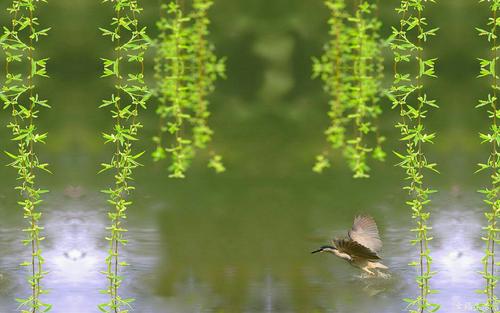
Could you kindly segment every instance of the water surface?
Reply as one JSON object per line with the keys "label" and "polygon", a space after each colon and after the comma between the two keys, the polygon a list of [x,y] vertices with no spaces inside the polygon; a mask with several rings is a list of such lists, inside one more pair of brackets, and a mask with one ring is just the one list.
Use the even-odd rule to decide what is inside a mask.
{"label": "water surface", "polygon": [[[168,180],[164,165],[154,164],[145,155],[143,168],[137,169],[136,186],[127,224],[130,243],[122,253],[131,265],[124,274],[123,294],[138,299],[133,305],[138,313],[251,313],[273,312],[288,313],[404,312],[403,298],[416,296],[415,270],[406,265],[415,259],[418,251],[410,245],[412,222],[402,187],[403,175],[390,151],[400,148],[393,125],[398,117],[387,108],[381,127],[388,139],[386,164],[375,164],[371,180],[353,181],[341,159],[334,159],[334,168],[321,176],[310,172],[314,156],[325,148],[323,132],[327,125],[327,100],[318,81],[310,81],[311,56],[320,54],[327,37],[327,12],[321,1],[288,0],[218,1],[212,12],[213,39],[220,54],[228,57],[228,80],[220,82],[213,100],[211,124],[216,132],[213,147],[225,157],[228,172],[218,176],[207,170],[203,153],[183,181]],[[101,69],[99,58],[110,55],[109,42],[101,38],[96,26],[105,26],[111,17],[96,0],[50,1],[41,11],[41,21],[52,27],[51,35],[41,43],[41,50],[52,59],[49,68],[52,78],[42,82],[43,97],[49,100],[54,109],[41,112],[40,127],[50,133],[47,145],[38,149],[42,159],[49,162],[54,175],[40,175],[40,185],[51,190],[43,205],[46,240],[43,246],[49,272],[44,284],[51,292],[45,299],[54,305],[53,313],[95,313],[97,304],[107,300],[98,292],[107,285],[103,271],[105,254],[106,199],[99,191],[112,182],[107,174],[97,175],[98,164],[107,161],[113,152],[102,144],[101,133],[111,128],[110,114],[97,108],[102,99],[109,97],[112,86],[97,78]],[[432,210],[434,271],[433,287],[441,292],[431,298],[442,305],[445,313],[473,312],[472,305],[483,300],[475,291],[484,285],[479,273],[483,244],[480,240],[484,206],[476,190],[487,184],[488,175],[474,175],[475,164],[485,160],[490,150],[479,145],[478,132],[486,130],[486,113],[473,109],[478,99],[486,95],[487,82],[477,80],[477,59],[487,51],[486,44],[473,31],[486,20],[485,9],[472,1],[452,0],[430,6],[429,17],[443,34],[429,45],[429,55],[439,57],[440,79],[430,82],[430,91],[442,108],[429,115],[429,128],[439,133],[435,145],[426,149],[430,159],[439,163],[440,179],[434,175],[428,182],[440,192],[433,197]],[[14,190],[15,178],[12,169],[0,167],[0,312],[15,312],[15,297],[26,296],[26,273],[17,265],[26,259],[28,252],[21,244],[23,221]],[[391,269],[391,279],[361,279],[357,270],[330,255],[310,255],[311,251],[348,231],[355,214],[370,213],[378,221],[384,243],[383,260]],[[151,151],[151,138],[156,132],[153,102],[150,111],[140,116],[145,125],[138,149]],[[396,20],[391,3],[384,4],[381,12],[386,36]],[[146,2],[145,19],[154,36],[154,21],[157,17],[156,1]],[[1,150],[15,150],[14,145],[3,139]],[[8,129],[0,128],[0,138],[9,138]],[[0,114],[0,124],[5,125],[9,115]]]}

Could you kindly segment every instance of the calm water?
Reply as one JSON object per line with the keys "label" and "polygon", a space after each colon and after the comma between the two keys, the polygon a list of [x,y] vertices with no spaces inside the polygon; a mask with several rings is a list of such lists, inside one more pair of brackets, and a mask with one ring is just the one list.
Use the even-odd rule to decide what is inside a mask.
{"label": "calm water", "polygon": [[[371,192],[355,200],[341,196],[356,185],[314,183],[313,176],[293,177],[256,184],[248,179],[232,177],[214,178],[207,174],[208,181],[188,181],[177,184],[144,183],[134,200],[138,203],[131,212],[129,224],[131,241],[125,250],[126,260],[134,265],[127,270],[123,293],[136,298],[136,312],[151,313],[166,312],[404,312],[402,299],[417,292],[413,283],[414,271],[406,265],[415,258],[415,250],[408,243],[411,237],[408,214],[401,207],[401,197],[379,192],[391,185],[391,179],[374,177]],[[54,312],[77,313],[98,312],[96,305],[105,300],[97,291],[107,284],[101,273],[107,244],[103,241],[105,222],[102,196],[93,187],[55,189],[47,200],[46,225],[48,239],[44,247],[49,274],[45,285],[52,291],[46,300],[54,304]],[[433,299],[443,305],[443,312],[472,312],[472,305],[481,299],[474,291],[483,285],[479,275],[482,244],[478,239],[481,219],[478,196],[463,191],[461,186],[453,185],[435,199],[436,210],[432,222],[436,239],[433,243],[434,269],[438,271],[432,283],[441,292]],[[325,243],[334,236],[344,235],[351,222],[352,215],[366,211],[378,219],[385,246],[383,252],[384,261],[391,269],[391,278],[362,279],[358,270],[329,255],[311,255],[310,251]],[[6,209],[10,201],[2,195],[0,235],[0,312],[12,312],[15,308],[12,298],[26,293],[23,273],[17,266],[26,251],[19,242],[22,235],[19,229],[22,221],[13,209]]]}
{"label": "calm water", "polygon": [[[228,57],[228,80],[221,82],[213,100],[212,125],[216,132],[214,147],[226,158],[228,173],[217,176],[208,171],[201,155],[184,181],[168,180],[163,166],[153,164],[145,157],[145,167],[138,170],[132,206],[128,223],[130,244],[125,248],[124,255],[130,264],[122,290],[125,295],[136,298],[135,313],[251,313],[274,312],[289,313],[404,312],[405,306],[401,299],[417,294],[414,281],[415,271],[406,265],[416,258],[416,250],[409,244],[411,220],[401,188],[401,170],[392,166],[396,161],[390,153],[385,165],[376,165],[371,180],[353,181],[340,159],[334,163],[336,168],[323,175],[313,174],[310,170],[314,156],[324,148],[323,129],[327,126],[326,105],[320,82],[310,80],[310,56],[320,54],[327,35],[326,23],[327,13],[321,1],[289,0],[219,0],[213,11],[213,38],[220,54]],[[74,0],[70,1],[51,1],[42,9],[42,22],[53,28],[51,35],[42,42],[42,51],[52,59],[49,69],[53,78],[42,83],[44,97],[48,98],[54,109],[42,113],[41,128],[50,133],[47,145],[40,149],[42,159],[50,162],[54,176],[40,175],[40,185],[51,190],[43,206],[47,240],[43,246],[49,272],[44,284],[52,291],[45,299],[54,305],[53,313],[95,313],[97,304],[106,300],[97,292],[107,284],[102,271],[107,247],[104,238],[106,203],[99,191],[112,181],[108,175],[96,175],[98,165],[111,155],[110,147],[102,147],[101,132],[110,128],[109,114],[96,108],[101,100],[109,95],[111,86],[96,78],[101,68],[99,58],[109,54],[109,43],[101,37],[96,27],[106,25],[110,18],[98,1]],[[436,145],[428,148],[430,158],[440,164],[441,176],[429,182],[440,191],[433,199],[432,212],[434,269],[438,271],[431,284],[441,292],[432,298],[442,305],[445,313],[473,312],[472,305],[482,299],[474,291],[484,284],[479,274],[483,245],[480,241],[483,205],[476,191],[489,179],[482,175],[473,175],[475,164],[485,159],[488,149],[479,145],[478,132],[486,129],[485,113],[474,109],[475,102],[486,94],[486,83],[475,79],[478,70],[477,59],[486,52],[484,42],[473,32],[485,19],[484,9],[472,0],[439,1],[430,11],[430,19],[441,28],[442,35],[430,46],[430,54],[439,57],[440,79],[431,82],[431,91],[442,107],[429,118],[429,127],[439,133]],[[17,265],[27,257],[25,248],[21,245],[23,221],[13,190],[14,172],[1,166],[0,174],[0,313],[15,312],[15,298],[27,294],[24,272]],[[392,269],[390,279],[361,279],[357,270],[329,255],[310,255],[311,251],[328,242],[332,237],[346,234],[354,215],[368,212],[378,221],[385,246],[383,250],[384,263]],[[154,114],[151,110],[142,117],[146,126],[139,149],[150,150],[150,139],[156,132]],[[382,128],[389,138],[387,152],[397,148],[398,143],[392,125],[396,118],[394,112],[385,114]],[[389,0],[382,9],[386,34],[396,20]],[[155,1],[146,1],[145,21],[153,31],[156,17]],[[11,143],[1,139],[2,149],[13,150]],[[0,127],[0,139],[9,138],[8,130]],[[0,125],[6,125],[8,116],[1,113]]]}

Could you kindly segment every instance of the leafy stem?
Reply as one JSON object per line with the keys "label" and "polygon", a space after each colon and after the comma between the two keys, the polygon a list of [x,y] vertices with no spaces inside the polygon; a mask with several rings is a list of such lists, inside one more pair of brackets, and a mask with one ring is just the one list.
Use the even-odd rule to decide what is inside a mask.
{"label": "leafy stem", "polygon": [[[415,221],[415,227],[411,230],[416,234],[411,243],[418,246],[419,252],[419,259],[409,264],[418,268],[418,275],[416,280],[420,293],[418,297],[404,299],[408,304],[409,312],[434,312],[439,310],[440,305],[429,301],[429,295],[435,292],[431,289],[430,282],[435,273],[431,270],[432,261],[429,245],[432,238],[428,232],[432,229],[429,225],[430,212],[426,209],[430,202],[430,195],[437,191],[428,188],[424,182],[425,171],[437,172],[435,163],[428,162],[423,149],[425,143],[433,143],[436,134],[426,132],[424,121],[430,109],[438,107],[435,100],[429,99],[425,91],[424,78],[429,77],[435,77],[435,59],[426,59],[424,55],[424,44],[428,38],[435,35],[438,29],[428,29],[427,19],[423,15],[425,7],[424,0],[401,0],[400,5],[396,10],[401,16],[399,28],[393,27],[390,42],[390,46],[394,54],[394,83],[390,90],[390,97],[394,109],[399,109],[401,119],[396,125],[401,135],[401,141],[405,142],[406,148],[404,152],[394,152],[400,160],[398,164],[406,173],[406,179],[409,183],[403,187],[409,194],[410,198],[407,202],[412,211],[412,217]],[[401,72],[400,67],[401,62],[416,66],[416,71]]]}
{"label": "leafy stem", "polygon": [[[215,88],[215,81],[220,77],[224,77],[225,68],[224,59],[218,59],[214,53],[214,47],[208,40],[210,21],[207,14],[209,9],[214,3],[210,0],[194,0],[190,11],[176,1],[166,1],[161,3],[161,18],[157,24],[160,34],[156,40],[155,75],[157,82],[157,87],[154,93],[158,101],[158,106],[156,111],[160,118],[158,135],[153,138],[157,147],[153,154],[153,160],[159,161],[171,156],[172,161],[169,167],[170,177],[179,178],[184,178],[188,168],[197,151],[207,148],[212,138],[213,132],[208,125],[208,119],[210,115],[208,96]],[[208,164],[217,172],[221,172],[225,170],[220,156],[212,153],[212,157]]]}
{"label": "leafy stem", "polygon": [[[486,99],[479,101],[477,108],[487,107],[491,124],[489,133],[479,135],[483,144],[490,144],[492,149],[489,157],[486,163],[480,163],[478,171],[490,171],[491,187],[479,190],[485,197],[484,201],[491,209],[485,213],[487,226],[483,228],[487,234],[481,238],[486,242],[485,254],[482,259],[483,269],[481,273],[485,281],[485,288],[478,291],[486,296],[486,301],[476,305],[476,309],[480,312],[494,313],[498,311],[499,300],[495,293],[498,277],[496,274],[496,268],[498,264],[495,260],[495,247],[499,240],[498,235],[497,222],[500,215],[500,201],[499,197],[500,187],[500,175],[499,168],[500,156],[498,150],[498,145],[500,141],[500,133],[497,123],[497,116],[499,112],[497,109],[497,91],[499,87],[497,71],[498,51],[499,47],[497,44],[497,28],[500,22],[498,19],[498,10],[500,6],[500,0],[493,0],[489,5],[491,13],[486,29],[477,28],[479,35],[486,37],[491,47],[491,59],[479,59],[480,63],[480,72],[479,77],[489,78],[491,83],[491,90]],[[485,2],[484,0],[478,2]]]}
{"label": "leafy stem", "polygon": [[[19,185],[15,188],[19,193],[22,199],[18,202],[22,207],[25,220],[29,223],[23,231],[28,235],[23,241],[24,245],[30,246],[30,260],[22,263],[21,266],[28,268],[30,272],[28,279],[32,294],[26,298],[18,299],[20,312],[26,313],[47,312],[51,310],[52,306],[42,301],[40,297],[47,293],[41,284],[47,273],[43,268],[44,262],[42,255],[41,242],[46,238],[41,234],[44,229],[41,225],[42,213],[39,208],[42,202],[42,195],[49,191],[38,188],[36,182],[37,173],[41,170],[48,172],[48,164],[40,162],[35,150],[36,144],[45,143],[48,134],[39,132],[36,124],[41,108],[50,108],[47,101],[39,99],[35,78],[40,77],[48,77],[46,67],[47,59],[36,59],[36,45],[40,38],[47,35],[50,28],[41,29],[36,12],[38,1],[32,0],[13,0],[7,10],[12,15],[11,28],[4,27],[0,43],[6,57],[5,69],[6,73],[5,79],[0,95],[4,109],[11,109],[11,119],[8,126],[12,133],[12,140],[17,146],[17,153],[5,152],[11,161],[8,165],[17,170]],[[19,71],[13,72],[13,62],[21,65]]]}
{"label": "leafy stem", "polygon": [[[328,142],[332,150],[340,150],[347,161],[355,178],[368,178],[370,169],[368,162],[370,156],[375,160],[384,161],[385,155],[381,146],[385,138],[379,135],[377,121],[382,111],[379,103],[381,91],[380,81],[383,76],[383,60],[381,56],[381,49],[382,45],[379,34],[381,24],[378,17],[376,4],[361,0],[355,6],[355,14],[349,14],[346,10],[345,0],[326,0],[325,4],[331,10],[331,16],[329,20],[331,40],[325,47],[323,55],[319,58],[313,58],[313,78],[321,78],[324,83],[324,87],[330,98],[330,110],[328,114],[331,122],[325,133]],[[331,166],[327,151],[316,157],[316,163],[312,169],[316,172],[320,172]]]}
{"label": "leafy stem", "polygon": [[[120,247],[128,243],[124,236],[127,230],[123,224],[127,216],[127,209],[133,204],[127,197],[136,188],[129,183],[133,180],[133,171],[140,166],[139,159],[143,153],[134,152],[134,142],[138,140],[138,132],[142,125],[137,119],[140,109],[145,109],[150,93],[144,81],[144,55],[150,44],[150,40],[146,33],[146,28],[140,27],[137,15],[143,11],[136,0],[104,0],[103,3],[112,2],[115,15],[109,29],[101,28],[103,36],[109,37],[115,45],[116,56],[110,59],[103,58],[103,77],[115,78],[115,92],[111,95],[111,99],[103,101],[99,108],[108,108],[115,122],[112,132],[102,134],[105,142],[114,144],[115,150],[110,163],[103,163],[101,172],[113,170],[115,181],[114,186],[102,191],[109,197],[108,202],[112,207],[108,215],[111,224],[106,229],[110,235],[105,239],[109,241],[108,255],[105,260],[107,268],[104,272],[109,281],[108,289],[101,291],[109,296],[109,301],[98,306],[101,311],[110,313],[127,312],[134,299],[121,297],[119,291],[122,281],[121,269],[129,265],[120,256]],[[121,70],[125,62],[135,65],[139,68],[136,72]]]}

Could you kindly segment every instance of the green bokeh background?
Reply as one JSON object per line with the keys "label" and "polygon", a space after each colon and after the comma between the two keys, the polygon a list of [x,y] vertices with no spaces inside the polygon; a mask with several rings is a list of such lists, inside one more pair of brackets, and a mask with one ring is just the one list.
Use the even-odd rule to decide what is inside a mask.
{"label": "green bokeh background", "polygon": [[[328,237],[334,228],[343,229],[349,225],[353,215],[360,211],[369,212],[382,222],[382,229],[401,221],[410,222],[410,213],[404,208],[401,187],[402,174],[391,151],[399,148],[398,134],[393,127],[398,118],[397,112],[391,112],[389,102],[385,100],[381,127],[387,138],[388,160],[383,164],[374,164],[371,180],[353,180],[342,159],[335,159],[332,168],[322,175],[311,173],[314,156],[325,148],[324,130],[327,126],[327,99],[320,81],[311,80],[311,57],[321,55],[323,45],[328,39],[328,10],[320,0],[218,0],[211,11],[211,37],[217,48],[218,55],[227,57],[227,79],[219,81],[211,105],[212,115],[210,123],[215,132],[213,147],[224,157],[228,172],[218,176],[206,168],[207,153],[200,154],[184,180],[168,180],[165,164],[155,164],[146,156],[136,175],[137,192],[133,196],[136,206],[130,210],[130,227],[152,227],[160,232],[158,263],[150,277],[139,283],[147,285],[151,293],[163,297],[176,297],[176,285],[190,275],[212,286],[219,299],[208,305],[216,312],[243,312],[248,305],[252,281],[265,279],[266,274],[290,286],[290,296],[284,298],[281,312],[328,312],[315,296],[321,292],[309,282],[311,277],[322,277],[328,262],[311,261],[307,252]],[[108,112],[97,107],[112,91],[111,81],[99,78],[102,68],[100,58],[111,55],[110,43],[97,29],[108,24],[112,14],[109,5],[89,0],[52,0],[40,7],[40,22],[52,28],[49,36],[40,42],[38,53],[51,59],[48,67],[51,78],[40,82],[40,94],[48,100],[54,109],[41,112],[40,128],[50,133],[47,144],[37,148],[41,158],[50,163],[54,176],[40,176],[41,185],[53,191],[46,204],[48,211],[65,210],[64,205],[56,201],[67,185],[83,185],[93,199],[105,200],[98,192],[113,180],[105,174],[96,176],[100,163],[109,159],[112,147],[103,145],[101,133],[111,128],[112,121]],[[486,131],[489,123],[486,112],[474,108],[478,100],[488,93],[488,82],[476,78],[479,68],[477,58],[489,55],[487,41],[478,37],[474,27],[483,25],[488,15],[487,7],[470,0],[443,1],[429,6],[428,17],[432,24],[440,28],[439,35],[428,43],[427,55],[440,58],[436,69],[440,78],[428,81],[429,94],[437,99],[441,109],[429,114],[428,127],[439,134],[434,145],[426,147],[429,158],[439,164],[440,176],[432,175],[429,183],[442,191],[441,203],[446,203],[449,191],[457,188],[470,196],[474,205],[481,203],[473,192],[487,183],[487,175],[474,174],[477,163],[487,159],[489,148],[481,145],[477,133]],[[16,207],[12,188],[15,177],[11,168],[0,168],[0,190],[5,220],[21,225],[22,219]],[[152,151],[151,137],[156,133],[155,103],[151,100],[148,112],[142,112],[141,120],[145,125],[137,150]],[[399,20],[393,9],[399,2],[381,0],[381,14],[385,37]],[[146,10],[141,18],[155,37],[155,21],[159,15],[157,1],[142,1]],[[0,128],[1,149],[12,149],[7,128]],[[350,284],[341,297],[355,304],[357,299],[348,292],[357,289]],[[0,124],[6,125],[10,115],[5,111],[0,114]],[[387,68],[391,68],[391,53],[386,51]],[[6,24],[8,16],[2,12],[0,22]],[[389,296],[391,302],[398,303],[400,296]],[[389,86],[391,78],[389,72],[384,85]],[[3,12],[8,0],[0,5]],[[152,67],[151,61],[148,65],[150,78]]]}
{"label": "green bokeh background", "polygon": [[[212,39],[219,55],[228,57],[228,80],[218,82],[218,88],[212,99],[212,125],[216,133],[214,146],[223,153],[232,172],[251,174],[266,172],[282,175],[291,175],[309,169],[314,154],[324,148],[322,132],[327,124],[326,109],[327,96],[323,94],[321,82],[311,80],[311,57],[321,55],[323,45],[328,39],[326,22],[328,12],[321,1],[218,1],[211,12],[212,24]],[[53,160],[54,166],[65,164],[70,157],[81,160],[100,159],[108,155],[101,143],[100,132],[110,125],[109,115],[96,107],[109,93],[111,85],[108,80],[98,78],[102,67],[99,57],[110,56],[110,44],[98,31],[97,26],[107,26],[111,12],[98,1],[76,0],[72,1],[53,1],[40,6],[41,23],[52,27],[51,35],[40,43],[39,53],[51,58],[49,68],[52,79],[40,81],[41,89],[55,109],[42,114],[41,122],[51,135],[51,139],[41,151]],[[435,146],[429,148],[429,153],[447,151],[436,156],[443,159],[441,170],[447,179],[459,174],[446,167],[459,164],[463,175],[469,174],[477,160],[482,158],[476,134],[487,126],[484,112],[474,109],[476,102],[486,93],[487,81],[475,79],[478,71],[477,58],[488,54],[486,41],[477,36],[474,27],[483,25],[488,13],[487,8],[471,1],[459,0],[429,5],[429,21],[440,28],[440,35],[429,43],[427,55],[439,58],[438,71],[440,79],[429,81],[430,94],[436,97],[442,109],[433,113],[429,119],[429,127],[440,134]],[[393,10],[398,1],[382,1],[381,8],[385,35],[390,34],[390,26],[397,24],[397,16]],[[158,1],[144,1],[145,11],[142,17],[152,36],[156,35],[155,21],[158,17]],[[392,125],[397,118],[387,102],[383,128],[390,138],[389,144],[393,146],[397,143]],[[154,101],[151,101],[149,112],[143,114],[146,128],[143,134],[145,147],[155,128]],[[343,171],[343,165],[339,160],[336,171]],[[388,65],[390,69],[390,52],[386,51]],[[387,74],[386,85],[390,85],[390,73]],[[69,171],[67,175],[77,175],[77,171]],[[6,21],[7,15],[3,13],[2,20]],[[90,162],[82,166],[93,166]],[[9,136],[4,129],[3,136]]]}

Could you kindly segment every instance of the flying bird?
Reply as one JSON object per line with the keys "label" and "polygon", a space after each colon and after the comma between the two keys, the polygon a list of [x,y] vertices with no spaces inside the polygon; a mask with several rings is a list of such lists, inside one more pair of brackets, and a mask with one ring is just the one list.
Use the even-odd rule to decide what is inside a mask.
{"label": "flying bird", "polygon": [[323,246],[319,249],[311,253],[325,252],[333,254],[340,258],[345,260],[351,265],[360,269],[370,275],[380,274],[379,269],[387,270],[389,268],[380,262],[381,258],[378,254],[382,247],[382,242],[380,238],[378,228],[373,218],[365,215],[355,217],[352,228],[348,232],[348,236],[340,239],[333,239],[332,244]]}

